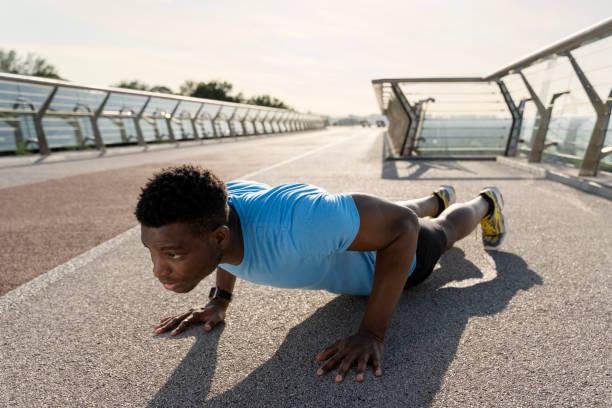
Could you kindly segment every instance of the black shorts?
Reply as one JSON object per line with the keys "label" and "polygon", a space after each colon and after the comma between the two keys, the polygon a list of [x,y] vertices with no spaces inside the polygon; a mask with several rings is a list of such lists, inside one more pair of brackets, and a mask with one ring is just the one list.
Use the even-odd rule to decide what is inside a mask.
{"label": "black shorts", "polygon": [[436,264],[447,248],[447,239],[446,234],[443,229],[439,225],[428,218],[420,218],[419,221],[420,228],[418,236],[416,255],[416,265],[415,269],[406,282],[405,288],[416,286],[425,280],[432,272]]}

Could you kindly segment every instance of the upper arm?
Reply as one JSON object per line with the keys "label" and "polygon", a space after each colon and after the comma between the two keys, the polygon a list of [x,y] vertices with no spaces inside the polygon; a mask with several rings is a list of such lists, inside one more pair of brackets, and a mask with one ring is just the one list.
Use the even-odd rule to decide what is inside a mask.
{"label": "upper arm", "polygon": [[418,218],[414,212],[409,209],[384,199],[366,194],[352,194],[356,206],[360,217],[360,224],[358,233],[348,249],[358,251],[370,251],[379,250],[385,248],[403,234],[418,234]]}

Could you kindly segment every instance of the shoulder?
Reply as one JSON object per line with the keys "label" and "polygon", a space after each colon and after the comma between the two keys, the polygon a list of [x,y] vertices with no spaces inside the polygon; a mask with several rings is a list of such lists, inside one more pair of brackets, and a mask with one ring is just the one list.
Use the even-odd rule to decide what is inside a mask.
{"label": "shoulder", "polygon": [[258,192],[269,189],[272,187],[266,184],[254,181],[248,180],[242,180],[238,179],[236,180],[232,180],[226,183],[226,187],[229,195],[239,195],[247,193]]}

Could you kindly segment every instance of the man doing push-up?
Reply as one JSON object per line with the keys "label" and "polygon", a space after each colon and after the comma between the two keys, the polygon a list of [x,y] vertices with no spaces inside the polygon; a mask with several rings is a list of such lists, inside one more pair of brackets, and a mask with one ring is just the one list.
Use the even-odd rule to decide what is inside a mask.
{"label": "man doing push-up", "polygon": [[212,288],[206,305],[162,320],[155,327],[155,334],[171,331],[174,336],[195,323],[203,323],[206,332],[224,320],[237,277],[256,283],[285,288],[319,289],[337,293],[369,296],[365,313],[354,335],[336,341],[315,357],[323,365],[316,371],[319,376],[337,368],[336,382],[341,382],[352,367],[356,366],[356,381],[363,382],[367,367],[371,366],[375,376],[383,375],[381,365],[385,333],[403,290],[420,283],[430,275],[442,254],[456,242],[465,237],[480,224],[485,249],[497,250],[506,238],[502,196],[496,187],[488,187],[470,201],[456,205],[454,188],[442,185],[430,196],[410,201],[394,202],[368,194],[358,193],[331,194],[320,188],[306,184],[283,184],[273,187],[258,182],[237,180],[224,183],[211,172],[196,166],[185,165],[165,169],[149,180],[140,194],[135,213],[141,225],[141,241],[149,249],[153,263],[153,273],[166,289],[179,293],[189,292],[205,277],[216,271],[216,286]]}

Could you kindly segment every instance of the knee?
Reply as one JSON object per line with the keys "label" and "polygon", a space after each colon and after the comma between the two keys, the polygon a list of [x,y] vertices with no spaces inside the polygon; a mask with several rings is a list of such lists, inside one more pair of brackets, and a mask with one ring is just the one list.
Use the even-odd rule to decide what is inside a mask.
{"label": "knee", "polygon": [[445,218],[440,218],[433,220],[440,228],[445,234],[447,243],[446,248],[447,249],[451,248],[457,240],[457,233],[452,222]]}

